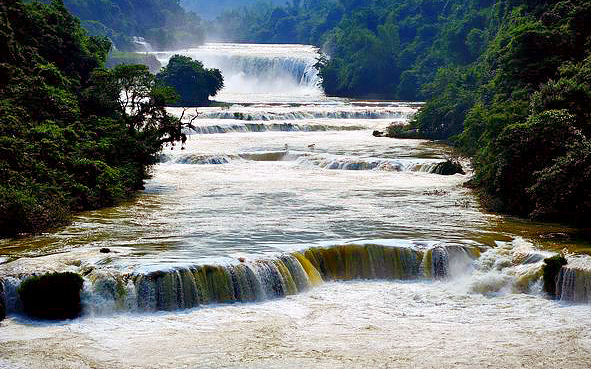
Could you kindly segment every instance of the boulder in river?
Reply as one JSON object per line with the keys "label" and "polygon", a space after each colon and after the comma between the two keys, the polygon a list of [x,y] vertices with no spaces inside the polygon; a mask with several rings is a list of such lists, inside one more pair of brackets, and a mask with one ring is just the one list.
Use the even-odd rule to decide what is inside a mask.
{"label": "boulder in river", "polygon": [[80,295],[83,285],[83,280],[81,276],[75,273],[69,272],[63,273],[50,273],[37,276],[32,276],[24,280],[19,287],[18,291],[23,307],[25,313],[34,318],[55,320],[70,319],[80,316],[81,311],[81,302]]}

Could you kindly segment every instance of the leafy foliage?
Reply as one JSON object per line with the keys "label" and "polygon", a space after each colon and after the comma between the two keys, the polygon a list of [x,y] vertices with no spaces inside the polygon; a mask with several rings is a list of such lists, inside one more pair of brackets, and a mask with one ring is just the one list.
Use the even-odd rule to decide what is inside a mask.
{"label": "leafy foliage", "polygon": [[149,165],[155,162],[162,145],[185,139],[180,121],[168,115],[164,107],[167,101],[175,95],[172,91],[155,85],[154,78],[145,66],[119,66],[111,70],[101,69],[111,44],[103,38],[86,36],[77,19],[71,16],[59,0],[48,5],[36,3],[28,4],[12,1],[0,3],[0,236],[9,236],[24,232],[38,232],[67,223],[71,212],[113,205],[142,187]]}
{"label": "leafy foliage", "polygon": [[189,56],[174,55],[170,59],[168,65],[159,72],[156,76],[156,80],[159,85],[172,87],[179,95],[179,99],[174,103],[179,106],[205,106],[209,105],[209,96],[214,96],[223,86],[223,78],[221,72],[217,69],[206,69],[201,62],[192,60]]}

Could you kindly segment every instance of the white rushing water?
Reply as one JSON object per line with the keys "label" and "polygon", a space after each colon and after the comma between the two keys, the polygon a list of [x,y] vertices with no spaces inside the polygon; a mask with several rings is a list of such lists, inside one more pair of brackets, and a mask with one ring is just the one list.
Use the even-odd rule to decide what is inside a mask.
{"label": "white rushing water", "polygon": [[[33,238],[0,241],[0,274],[9,318],[0,323],[0,368],[434,368],[469,367],[588,368],[591,355],[591,272],[588,257],[568,254],[579,246],[547,236],[570,231],[560,226],[529,223],[484,213],[464,184],[470,175],[434,175],[433,168],[450,154],[449,147],[421,140],[400,140],[372,136],[372,131],[408,121],[421,105],[417,103],[362,101],[324,97],[312,66],[318,56],[313,46],[209,44],[197,49],[156,54],[164,62],[175,53],[187,54],[223,71],[227,85],[215,100],[232,102],[232,106],[189,109],[195,128],[184,146],[167,147],[141,195],[117,207],[79,214],[70,227]],[[23,316],[17,292],[21,277],[46,271],[72,271],[85,275],[82,318],[54,323],[33,321]],[[541,274],[543,259],[566,247],[570,266],[561,273],[561,300],[550,300],[542,290]],[[181,115],[183,109],[171,108],[171,113]]]}
{"label": "white rushing water", "polygon": [[301,100],[316,99],[321,96],[322,92],[318,85],[320,81],[314,65],[319,55],[315,47],[307,45],[247,44],[216,43],[208,43],[198,48],[166,52],[154,53],[164,67],[172,55],[177,54],[185,55],[202,62],[206,68],[217,68],[221,70],[226,88],[215,98],[222,101],[278,101],[293,102],[294,98]]}

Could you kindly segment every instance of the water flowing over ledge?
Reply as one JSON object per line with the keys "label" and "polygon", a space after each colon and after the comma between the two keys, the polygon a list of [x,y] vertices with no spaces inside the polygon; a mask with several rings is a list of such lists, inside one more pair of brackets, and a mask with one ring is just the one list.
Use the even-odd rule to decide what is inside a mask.
{"label": "water flowing over ledge", "polygon": [[587,257],[577,257],[569,260],[568,264],[562,267],[556,283],[557,296],[562,300],[583,303],[591,303],[591,258]]}
{"label": "water flowing over ledge", "polygon": [[[85,286],[82,296],[85,314],[108,314],[118,311],[150,311],[183,309],[219,303],[253,302],[283,297],[305,291],[326,281],[365,279],[397,280],[444,279],[477,293],[497,293],[504,291],[527,293],[540,293],[540,282],[543,260],[548,253],[535,250],[525,241],[518,239],[512,242],[500,243],[494,249],[476,245],[424,243],[395,246],[380,244],[350,244],[325,247],[312,247],[305,250],[285,253],[274,257],[254,259],[239,258],[236,262],[220,264],[178,265],[163,269],[153,267],[141,268],[126,273],[100,266],[108,261],[108,257],[92,266],[72,262],[66,263],[85,276]],[[560,299],[566,301],[589,302],[589,260],[575,262],[569,267],[564,267],[558,283],[561,289]],[[0,291],[8,313],[19,313],[22,308],[17,292],[20,283],[27,275],[21,274],[0,280]]]}
{"label": "water flowing over ledge", "polygon": [[[246,44],[218,43],[208,43],[198,48],[153,53],[162,65],[166,65],[171,57],[175,54],[181,54],[200,61],[208,68],[219,68],[224,76],[225,87],[220,96],[229,94],[270,93],[283,92],[289,90],[293,91],[297,95],[306,95],[321,96],[322,92],[319,86],[319,79],[318,72],[314,66],[320,56],[318,49],[308,45],[256,45],[256,47]],[[223,101],[228,101],[228,98],[220,97]]]}
{"label": "water flowing over ledge", "polygon": [[241,160],[266,162],[271,161],[284,161],[293,162],[297,165],[305,167],[316,167],[328,170],[373,170],[395,172],[412,172],[435,173],[439,164],[444,161],[436,159],[391,159],[343,156],[293,150],[278,150],[276,151],[257,151],[240,153],[236,155],[218,154],[204,154],[188,153],[175,156],[163,154],[159,160],[164,163],[203,165],[208,164],[227,164],[231,162]]}

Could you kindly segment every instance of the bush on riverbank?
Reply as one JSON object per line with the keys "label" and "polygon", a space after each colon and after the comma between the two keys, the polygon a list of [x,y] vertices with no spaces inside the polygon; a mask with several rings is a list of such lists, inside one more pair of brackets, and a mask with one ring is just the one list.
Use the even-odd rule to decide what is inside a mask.
{"label": "bush on riverbank", "polygon": [[449,159],[443,162],[438,163],[432,173],[443,175],[465,174],[461,164],[454,160]]}
{"label": "bush on riverbank", "polygon": [[53,273],[29,277],[22,282],[18,289],[18,293],[23,306],[24,312],[31,317],[42,319],[57,320],[70,319],[78,317],[81,312],[81,304],[80,295],[83,285],[83,279],[76,273],[67,272],[65,273]]}

